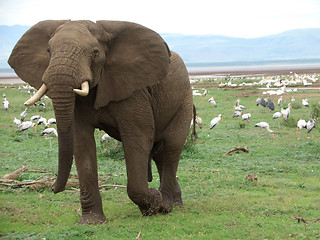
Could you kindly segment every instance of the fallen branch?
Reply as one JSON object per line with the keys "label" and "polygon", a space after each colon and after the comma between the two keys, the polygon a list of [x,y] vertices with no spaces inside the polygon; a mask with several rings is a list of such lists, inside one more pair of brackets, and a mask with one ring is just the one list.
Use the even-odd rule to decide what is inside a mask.
{"label": "fallen branch", "polygon": [[140,236],[142,232],[143,231],[140,231],[137,236],[136,239],[137,240],[141,240]]}
{"label": "fallen branch", "polygon": [[249,152],[248,147],[246,146],[244,147],[235,147],[235,148],[228,151],[223,155],[233,155],[231,153],[235,151],[239,151],[240,150],[244,152]]}
{"label": "fallen branch", "polygon": [[301,217],[292,216],[293,219],[298,220],[298,223],[303,222],[305,224],[310,223],[314,223],[320,221],[320,218],[315,219],[311,220],[306,220]]}
{"label": "fallen branch", "polygon": [[3,179],[9,179],[14,180],[18,178],[19,178],[20,174],[20,173],[24,172],[28,169],[29,165],[25,166],[24,166],[18,169],[11,173],[4,175]]}
{"label": "fallen branch", "polygon": [[0,184],[5,186],[14,187],[18,187],[31,185],[40,183],[44,183],[55,179],[56,178],[50,178],[48,179],[36,180],[29,182],[24,182],[15,180],[5,179],[0,179]]}
{"label": "fallen branch", "polygon": [[128,187],[124,185],[110,184],[103,184],[105,185],[100,185],[99,188],[108,187],[114,187],[124,188]]}

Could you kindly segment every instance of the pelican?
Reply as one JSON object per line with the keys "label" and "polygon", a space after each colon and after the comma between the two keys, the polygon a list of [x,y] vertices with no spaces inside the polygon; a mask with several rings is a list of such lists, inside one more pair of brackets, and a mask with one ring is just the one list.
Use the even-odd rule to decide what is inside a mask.
{"label": "pelican", "polygon": [[297,122],[297,136],[299,132],[299,130],[301,130],[303,128],[307,128],[307,122],[305,120],[301,119]]}
{"label": "pelican", "polygon": [[7,101],[6,97],[4,97],[3,102],[4,109],[7,111],[9,107],[9,101]]}
{"label": "pelican", "polygon": [[14,118],[10,121],[12,122],[19,126],[21,123],[21,121],[19,119],[15,118]]}
{"label": "pelican", "polygon": [[270,134],[271,132],[271,134],[274,139],[274,134],[272,130],[270,130],[269,124],[266,122],[260,122],[256,124],[255,123],[255,127],[258,127],[266,129]]}
{"label": "pelican", "polygon": [[211,103],[213,107],[217,107],[217,105],[213,97],[212,97],[207,101]]}
{"label": "pelican", "polygon": [[308,134],[314,127],[315,129],[316,121],[316,120],[312,118],[311,117],[307,123],[307,130]]}
{"label": "pelican", "polygon": [[282,102],[282,97],[281,95],[277,102],[277,104],[279,107]]}
{"label": "pelican", "polygon": [[215,126],[219,124],[219,122],[223,120],[222,117],[221,113],[220,115],[219,113],[218,117],[213,118],[210,123],[210,130],[214,128]]}
{"label": "pelican", "polygon": [[25,110],[20,114],[20,118],[22,122],[25,118],[27,114],[27,108],[25,108]]}
{"label": "pelican", "polygon": [[302,99],[302,105],[306,107],[309,107],[308,99]]}
{"label": "pelican", "polygon": [[200,129],[202,129],[202,121],[203,123],[201,116],[200,118],[197,114],[196,117],[195,121],[199,126]]}

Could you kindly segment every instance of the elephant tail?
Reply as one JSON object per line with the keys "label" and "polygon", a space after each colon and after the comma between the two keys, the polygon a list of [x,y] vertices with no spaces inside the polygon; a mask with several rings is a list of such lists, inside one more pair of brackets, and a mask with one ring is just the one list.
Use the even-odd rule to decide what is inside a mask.
{"label": "elephant tail", "polygon": [[193,120],[192,133],[192,137],[191,135],[192,139],[194,137],[195,139],[197,134],[196,133],[196,126],[195,128],[196,122],[196,114],[197,116],[196,112],[196,108],[194,104],[193,105]]}

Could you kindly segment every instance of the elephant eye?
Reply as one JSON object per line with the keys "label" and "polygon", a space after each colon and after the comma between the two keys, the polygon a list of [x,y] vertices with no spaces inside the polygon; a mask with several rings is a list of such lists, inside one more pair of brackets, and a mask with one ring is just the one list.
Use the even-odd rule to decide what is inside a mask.
{"label": "elephant eye", "polygon": [[50,48],[48,46],[47,51],[50,55],[51,51],[50,53]]}
{"label": "elephant eye", "polygon": [[99,50],[98,49],[94,49],[92,53],[94,55],[92,56],[97,56],[99,54]]}

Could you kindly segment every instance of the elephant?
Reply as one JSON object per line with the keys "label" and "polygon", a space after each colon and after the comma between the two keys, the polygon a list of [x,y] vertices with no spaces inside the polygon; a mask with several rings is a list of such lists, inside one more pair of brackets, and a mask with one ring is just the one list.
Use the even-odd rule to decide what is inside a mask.
{"label": "elephant", "polygon": [[[53,186],[53,193],[64,191],[74,159],[79,179],[80,189],[80,201],[82,209],[80,224],[98,224],[108,221],[103,212],[101,196],[99,192],[96,147],[94,136],[94,129],[103,130],[112,137],[120,141],[123,145],[127,176],[127,195],[139,208],[143,216],[172,212],[173,206],[183,206],[181,190],[176,177],[178,166],[193,114],[193,101],[189,78],[185,64],[178,54],[170,50],[166,43],[158,33],[139,24],[130,22],[102,20],[96,22],[85,20],[45,20],[34,25],[21,37],[14,47],[8,60],[9,64],[20,78],[38,90],[36,94],[24,103],[28,106],[35,103],[45,94],[51,99],[57,123],[58,137],[58,174]],[[149,188],[151,159],[155,162],[160,180],[159,189]]]}

